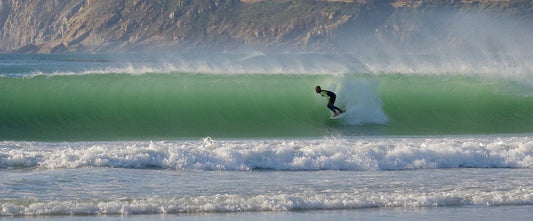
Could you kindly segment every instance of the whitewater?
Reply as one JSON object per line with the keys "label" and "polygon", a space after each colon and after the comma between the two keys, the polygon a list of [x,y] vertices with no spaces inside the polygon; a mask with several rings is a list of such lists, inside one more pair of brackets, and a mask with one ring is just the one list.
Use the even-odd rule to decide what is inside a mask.
{"label": "whitewater", "polygon": [[311,139],[251,140],[214,140],[206,137],[201,141],[115,142],[92,143],[94,142],[68,143],[15,142],[6,141],[1,143],[2,157],[0,169],[72,169],[88,167],[150,169],[221,171],[249,171],[260,170],[293,171],[339,170],[356,171],[377,171],[419,169],[468,168],[520,168],[525,169],[533,167],[533,140],[525,137],[469,138],[367,138],[361,137],[357,139],[339,139],[335,138]]}
{"label": "whitewater", "polygon": [[[533,204],[533,125],[533,88],[530,83],[528,66],[514,67],[495,62],[481,70],[476,64],[430,57],[420,63],[419,57],[398,61],[374,60],[354,55],[298,54],[269,54],[245,51],[241,53],[144,55],[84,54],[43,55],[0,55],[0,218],[109,220],[118,218],[137,220],[153,219],[262,220],[349,220],[353,218],[393,220],[424,220],[527,219]],[[330,121],[325,99],[313,92],[316,85],[336,92],[338,105],[348,110],[345,118]]]}

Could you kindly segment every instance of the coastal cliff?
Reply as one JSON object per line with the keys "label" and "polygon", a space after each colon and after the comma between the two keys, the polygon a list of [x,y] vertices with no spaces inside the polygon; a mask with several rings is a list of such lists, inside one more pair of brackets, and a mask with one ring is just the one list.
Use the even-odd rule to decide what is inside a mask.
{"label": "coastal cliff", "polygon": [[346,51],[382,44],[390,44],[422,50],[436,41],[446,41],[447,46],[460,47],[464,41],[453,27],[459,15],[482,15],[475,18],[461,16],[462,21],[471,22],[472,31],[485,32],[492,24],[479,25],[480,21],[486,21],[485,17],[503,27],[511,27],[510,31],[519,30],[522,37],[528,40],[533,32],[533,2],[526,0],[463,0],[459,1],[431,0],[412,1],[404,0],[264,0],[67,0],[0,0],[0,52],[40,53],[91,52],[122,52],[126,51],[201,48],[232,49],[238,48],[277,49],[304,51]]}

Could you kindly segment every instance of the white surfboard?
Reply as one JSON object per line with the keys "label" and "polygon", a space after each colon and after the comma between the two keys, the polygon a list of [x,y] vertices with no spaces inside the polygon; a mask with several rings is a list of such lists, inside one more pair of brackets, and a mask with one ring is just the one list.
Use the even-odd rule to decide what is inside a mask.
{"label": "white surfboard", "polygon": [[341,113],[335,116],[331,116],[330,119],[334,120],[332,119],[338,119],[344,117],[344,116],[346,112],[342,112],[344,113]]}

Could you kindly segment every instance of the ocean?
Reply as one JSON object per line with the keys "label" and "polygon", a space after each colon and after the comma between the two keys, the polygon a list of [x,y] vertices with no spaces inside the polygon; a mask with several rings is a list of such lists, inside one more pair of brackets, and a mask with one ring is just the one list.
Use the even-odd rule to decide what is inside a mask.
{"label": "ocean", "polygon": [[[38,220],[286,220],[451,220],[480,220],[529,219],[533,208],[533,86],[527,69],[491,63],[481,70],[484,61],[472,66],[428,56],[413,57],[402,63],[363,58],[359,56],[338,54],[267,54],[253,51],[210,53],[128,54],[1,54],[0,60],[0,220],[15,218]],[[326,99],[313,92],[316,85],[337,92],[337,105],[347,110],[345,117],[331,121]]]}

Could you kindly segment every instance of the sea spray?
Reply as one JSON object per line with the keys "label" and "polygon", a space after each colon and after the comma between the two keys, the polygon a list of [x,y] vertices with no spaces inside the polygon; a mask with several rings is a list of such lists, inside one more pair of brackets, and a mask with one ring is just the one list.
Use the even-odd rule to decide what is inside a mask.
{"label": "sea spray", "polygon": [[388,119],[383,110],[383,105],[378,93],[379,85],[379,77],[368,75],[357,76],[353,75],[343,75],[343,76],[333,80],[331,80],[326,84],[330,87],[337,93],[337,99],[336,104],[342,106],[346,111],[345,115],[341,121],[348,125],[375,124],[387,124]]}

